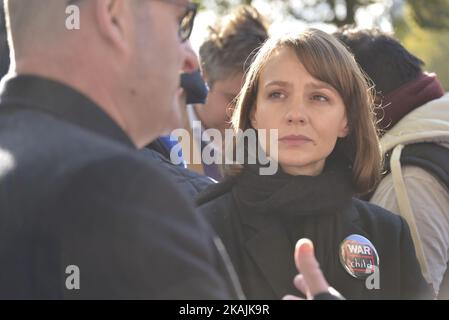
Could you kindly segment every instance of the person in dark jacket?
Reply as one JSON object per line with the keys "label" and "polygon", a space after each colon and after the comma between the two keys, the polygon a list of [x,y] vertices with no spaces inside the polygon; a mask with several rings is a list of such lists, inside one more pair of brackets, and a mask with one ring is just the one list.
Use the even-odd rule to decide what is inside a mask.
{"label": "person in dark jacket", "polygon": [[[166,171],[185,194],[189,196],[192,201],[200,192],[216,182],[212,178],[189,169],[182,165],[182,160],[182,155],[177,155],[180,159],[176,158],[175,161],[181,164],[175,164],[172,160],[172,151],[176,146],[176,142],[171,141],[170,136],[165,136],[157,139],[141,150],[142,154],[153,159],[158,162],[162,170]],[[204,103],[207,93],[207,89],[205,83],[198,71],[190,73],[185,73],[181,75],[181,88],[184,90],[179,98],[180,102],[180,107],[185,109],[187,104],[193,104]],[[194,59],[197,60],[196,54]],[[170,144],[166,143],[170,140]],[[179,126],[183,125],[180,122]]]}
{"label": "person in dark jacket", "polygon": [[355,199],[353,195],[366,193],[377,183],[381,166],[381,158],[372,111],[373,101],[364,77],[350,53],[333,37],[319,30],[311,29],[295,35],[286,35],[276,39],[271,39],[261,48],[247,76],[232,120],[234,129],[245,132],[255,130],[260,136],[264,130],[275,130],[278,138],[270,139],[269,145],[259,141],[263,154],[280,166],[272,176],[264,174],[262,156],[254,157],[248,140],[236,145],[234,152],[243,147],[247,151],[245,163],[229,165],[227,179],[204,192],[198,201],[201,211],[222,239],[235,266],[245,294],[250,299],[276,299],[296,292],[292,280],[297,273],[292,258],[296,242],[302,237],[313,240],[317,259],[330,285],[348,299],[398,299],[431,298],[430,289],[422,277],[407,224],[402,218],[374,205]]}
{"label": "person in dark jacket", "polygon": [[[203,153],[208,153],[210,148],[213,155],[224,160],[223,147],[226,141],[210,137],[210,133],[216,130],[220,131],[221,137],[225,137],[225,131],[229,126],[229,120],[234,104],[235,99],[241,88],[245,72],[249,66],[254,54],[268,37],[268,23],[260,13],[253,7],[249,5],[244,5],[233,9],[226,17],[221,17],[209,28],[207,37],[199,49],[200,62],[202,75],[209,88],[207,99],[204,104],[189,105],[187,110],[189,120],[186,127],[190,133],[192,138],[190,144],[185,147],[187,164],[190,169],[209,176],[219,182],[223,176],[221,164],[209,163],[202,157]],[[197,164],[196,158],[201,160]]]}
{"label": "person in dark jacket", "polygon": [[206,224],[194,211],[191,204],[155,161],[142,156],[136,151],[162,134],[172,113],[173,103],[179,84],[179,70],[192,71],[180,44],[189,37],[197,7],[188,1],[178,3],[162,1],[75,1],[80,11],[81,28],[72,30],[66,26],[66,2],[58,0],[33,1],[11,0],[7,2],[8,30],[14,52],[13,73],[1,84],[0,105],[0,299],[230,299],[232,293],[220,272],[221,262],[214,240],[214,235]]}

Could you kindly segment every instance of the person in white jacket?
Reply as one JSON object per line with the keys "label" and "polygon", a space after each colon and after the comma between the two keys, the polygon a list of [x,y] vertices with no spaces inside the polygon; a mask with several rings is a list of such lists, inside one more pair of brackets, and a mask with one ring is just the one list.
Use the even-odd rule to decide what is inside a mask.
{"label": "person in white jacket", "polygon": [[449,240],[449,193],[447,185],[449,180],[449,93],[445,93],[435,74],[430,74],[423,71],[423,62],[409,52],[394,38],[377,30],[365,30],[344,28],[335,34],[353,53],[358,63],[375,85],[379,107],[376,113],[378,118],[381,137],[380,143],[385,157],[385,175],[371,197],[370,201],[402,216],[407,220],[410,226],[417,253],[425,279],[433,286],[435,293],[440,298],[449,298],[449,285],[440,288],[444,277],[448,282]]}

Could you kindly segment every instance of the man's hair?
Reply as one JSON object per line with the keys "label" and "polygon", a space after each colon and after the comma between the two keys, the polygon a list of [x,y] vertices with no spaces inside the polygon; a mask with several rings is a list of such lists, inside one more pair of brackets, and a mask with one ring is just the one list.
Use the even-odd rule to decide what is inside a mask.
{"label": "man's hair", "polygon": [[[22,55],[22,53],[28,52],[30,47],[34,44],[40,44],[45,47],[44,42],[53,43],[55,35],[68,31],[65,26],[65,21],[67,17],[66,7],[72,3],[70,0],[4,0],[5,11],[9,45],[14,50],[16,57]],[[77,5],[83,2],[79,0],[73,3]]]}
{"label": "man's hair", "polygon": [[240,72],[245,72],[248,68],[253,57],[256,52],[268,38],[268,32],[267,23],[255,8],[248,6],[241,6],[228,16],[219,21],[214,27],[209,27],[209,35],[207,39],[201,46],[199,52],[202,71],[207,75],[209,88],[215,81],[225,79],[234,74]]}
{"label": "man's hair", "polygon": [[354,55],[356,60],[360,66],[376,85],[376,90],[383,95],[386,95],[410,81],[415,79],[422,74],[422,69],[424,62],[409,52],[394,38],[376,29],[372,30],[366,30],[348,27],[344,27],[334,34],[337,38],[347,46]]}

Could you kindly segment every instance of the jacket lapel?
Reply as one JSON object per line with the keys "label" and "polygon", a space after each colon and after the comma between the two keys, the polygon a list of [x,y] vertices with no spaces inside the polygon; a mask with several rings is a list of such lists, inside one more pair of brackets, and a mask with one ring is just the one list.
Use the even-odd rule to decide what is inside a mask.
{"label": "jacket lapel", "polygon": [[261,271],[265,279],[276,295],[280,298],[287,294],[298,294],[298,290],[293,286],[293,278],[298,273],[294,265],[293,250],[292,245],[289,240],[286,233],[279,223],[274,219],[268,219],[262,216],[259,216],[246,219],[245,223],[256,229],[256,234],[246,241],[246,248],[254,261]]}
{"label": "jacket lapel", "polygon": [[[254,236],[246,240],[246,248],[249,254],[261,272],[265,280],[273,290],[277,297],[281,298],[287,294],[293,294],[298,295],[299,291],[294,287],[293,280],[294,276],[298,273],[294,263],[294,248],[289,239],[286,232],[277,219],[270,218],[264,215],[249,214],[242,217],[242,222],[255,230]],[[338,260],[337,269],[333,274],[333,279],[328,279],[332,286],[343,294],[347,293],[347,297],[372,298],[376,296],[376,292],[367,292],[365,285],[365,280],[356,279],[349,275],[344,269],[341,263]],[[350,235],[357,234],[370,239],[357,210],[352,203],[346,210],[339,233],[338,242],[338,249],[343,240]],[[339,260],[338,256],[334,258]]]}
{"label": "jacket lapel", "polygon": [[[265,280],[273,290],[277,297],[281,298],[287,294],[293,294],[298,295],[299,291],[294,287],[293,280],[294,276],[298,273],[294,263],[294,247],[290,242],[286,232],[277,219],[271,219],[265,216],[252,215],[246,215],[243,222],[256,230],[255,234],[251,238],[246,241],[246,249],[263,275]],[[342,291],[350,297],[364,297],[365,285],[365,281],[353,278],[344,269],[339,261],[337,269],[333,274],[334,278],[331,285],[337,290]],[[369,236],[365,230],[355,207],[351,204],[345,214],[341,226],[338,247],[344,239],[350,235],[355,234],[361,235],[369,239]],[[366,297],[372,297],[372,294]]]}
{"label": "jacket lapel", "polygon": [[[367,290],[364,279],[357,279],[351,276],[344,268],[339,260],[338,266],[338,270],[335,271],[334,276],[334,283],[331,285],[338,291],[349,298],[357,297],[357,299],[374,299],[378,290]],[[339,241],[338,248],[340,251],[340,245],[348,236],[356,234],[364,237],[371,241],[370,236],[367,232],[359,213],[352,202],[350,206],[347,209],[344,217],[342,223],[341,235]]]}

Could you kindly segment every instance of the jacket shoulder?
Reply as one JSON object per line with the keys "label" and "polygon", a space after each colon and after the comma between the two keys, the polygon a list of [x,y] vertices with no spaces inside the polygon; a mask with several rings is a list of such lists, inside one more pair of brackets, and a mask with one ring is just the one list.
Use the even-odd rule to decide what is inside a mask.
{"label": "jacket shoulder", "polygon": [[162,154],[155,150],[151,149],[144,148],[139,152],[144,156],[155,161],[160,167],[164,169],[172,179],[179,187],[190,195],[193,200],[198,194],[209,186],[215,184],[215,181],[207,176],[201,174],[187,169],[174,164]]}
{"label": "jacket shoulder", "polygon": [[197,206],[207,206],[208,203],[213,202],[217,202],[226,201],[222,199],[224,199],[231,196],[231,191],[236,179],[235,177],[229,177],[218,183],[212,185],[207,188],[200,193],[196,199]]}
{"label": "jacket shoulder", "polygon": [[389,229],[392,229],[398,231],[402,229],[404,221],[402,217],[387,210],[377,205],[358,199],[354,198],[352,204],[364,226],[371,228],[381,228],[384,226]]}
{"label": "jacket shoulder", "polygon": [[225,181],[212,185],[202,192],[197,198],[198,212],[213,228],[222,239],[225,238],[229,231],[232,230],[232,213],[236,211],[234,200],[232,196],[232,181],[226,180]]}

